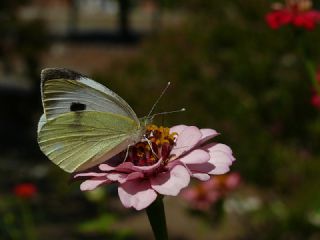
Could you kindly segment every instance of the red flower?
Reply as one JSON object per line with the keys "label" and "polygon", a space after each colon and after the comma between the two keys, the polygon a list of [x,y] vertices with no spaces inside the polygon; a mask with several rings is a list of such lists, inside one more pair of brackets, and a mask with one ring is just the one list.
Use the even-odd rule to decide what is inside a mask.
{"label": "red flower", "polygon": [[35,185],[31,183],[22,183],[15,186],[13,191],[16,196],[24,198],[30,198],[34,197],[37,192],[37,189]]}
{"label": "red flower", "polygon": [[296,27],[304,28],[308,30],[312,30],[315,28],[316,24],[320,22],[320,12],[312,9],[312,0],[287,0],[285,6],[279,3],[273,6],[274,10],[266,14],[266,21],[270,28],[276,29],[282,26],[291,24]]}
{"label": "red flower", "polygon": [[306,12],[298,14],[295,15],[292,21],[293,25],[297,26],[298,27],[302,27],[308,30],[310,30],[314,29],[316,25],[320,20],[320,13],[317,11],[306,11]]}
{"label": "red flower", "polygon": [[287,25],[288,24],[292,21],[293,15],[290,11],[286,10],[276,10],[278,11],[273,11],[267,14],[266,17],[267,24],[268,24],[270,28],[275,29],[279,28],[280,27],[283,25]]}
{"label": "red flower", "polygon": [[320,110],[320,95],[316,94],[314,94],[311,99],[311,104],[315,107]]}

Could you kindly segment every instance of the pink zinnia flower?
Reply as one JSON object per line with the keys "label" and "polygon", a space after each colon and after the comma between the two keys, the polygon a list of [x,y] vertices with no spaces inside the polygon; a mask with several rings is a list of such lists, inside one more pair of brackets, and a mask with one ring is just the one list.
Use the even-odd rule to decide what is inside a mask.
{"label": "pink zinnia flower", "polygon": [[92,190],[104,184],[117,183],[119,196],[122,203],[125,207],[132,207],[138,210],[146,208],[156,199],[158,195],[165,195],[176,196],[183,188],[187,187],[190,181],[190,177],[196,178],[202,181],[206,181],[210,179],[210,175],[223,174],[229,171],[229,167],[235,159],[230,148],[222,143],[205,143],[219,134],[214,129],[199,129],[194,126],[179,125],[171,128],[172,129],[150,125],[148,127],[145,135],[148,140],[142,141],[129,148],[126,159],[126,151],[109,160],[104,163],[99,165],[97,169],[76,174],[74,178],[86,178],[80,187],[82,191]]}
{"label": "pink zinnia flower", "polygon": [[204,211],[208,210],[215,203],[220,199],[226,196],[230,192],[239,186],[240,182],[240,177],[239,173],[232,173],[230,174],[226,174],[214,177],[214,178],[204,182],[197,184],[194,186],[184,190],[182,193],[182,197],[188,201],[191,204],[192,208]]}
{"label": "pink zinnia flower", "polygon": [[273,5],[274,10],[266,14],[266,21],[270,28],[276,29],[282,26],[291,24],[295,26],[304,28],[308,30],[312,30],[315,28],[316,24],[320,22],[320,12],[312,9],[312,0],[287,0],[285,5],[281,4],[282,3],[277,3]]}

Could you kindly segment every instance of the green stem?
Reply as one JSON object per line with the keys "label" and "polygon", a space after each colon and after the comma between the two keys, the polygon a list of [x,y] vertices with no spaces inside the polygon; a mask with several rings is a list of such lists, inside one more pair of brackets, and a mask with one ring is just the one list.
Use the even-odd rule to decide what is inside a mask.
{"label": "green stem", "polygon": [[305,59],[305,66],[308,73],[310,79],[312,83],[314,88],[317,92],[319,95],[320,93],[320,86],[317,79],[316,80],[317,71],[316,73],[316,68],[313,63],[309,60]]}
{"label": "green stem", "polygon": [[317,79],[316,78],[316,68],[312,60],[308,57],[307,50],[304,43],[302,36],[303,36],[301,32],[295,29],[294,34],[294,39],[298,40],[297,41],[297,44],[298,54],[300,54],[301,59],[303,63],[309,78],[313,87],[317,92],[319,95],[320,93],[320,86]]}
{"label": "green stem", "polygon": [[9,236],[11,240],[19,240],[20,238],[18,230],[14,226],[13,219],[14,221],[14,216],[12,212],[8,213],[6,213],[2,216],[3,218],[3,222],[4,228]]}
{"label": "green stem", "polygon": [[163,197],[159,197],[146,209],[149,221],[151,226],[156,240],[168,240],[168,234],[167,230],[165,213],[164,208],[163,201]]}
{"label": "green stem", "polygon": [[18,199],[18,203],[20,206],[22,223],[23,225],[25,237],[25,239],[32,240],[36,240],[34,223],[33,220],[32,213],[30,210],[27,202],[23,201],[23,199]]}

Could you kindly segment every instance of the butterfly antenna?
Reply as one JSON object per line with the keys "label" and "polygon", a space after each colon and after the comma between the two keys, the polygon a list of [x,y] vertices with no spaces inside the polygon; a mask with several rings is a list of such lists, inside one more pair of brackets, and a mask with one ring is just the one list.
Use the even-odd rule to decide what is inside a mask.
{"label": "butterfly antenna", "polygon": [[169,87],[171,83],[172,82],[168,82],[166,86],[163,90],[160,95],[156,101],[153,105],[150,111],[147,116],[147,118],[151,118],[150,117],[156,106],[162,97]]}
{"label": "butterfly antenna", "polygon": [[174,113],[187,111],[185,110],[187,109],[183,108],[182,109],[171,111],[157,113],[152,116],[162,115]]}

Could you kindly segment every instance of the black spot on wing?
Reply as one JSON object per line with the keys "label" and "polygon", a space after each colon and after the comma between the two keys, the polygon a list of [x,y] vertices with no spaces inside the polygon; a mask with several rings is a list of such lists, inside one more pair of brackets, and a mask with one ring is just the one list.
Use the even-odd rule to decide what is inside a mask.
{"label": "black spot on wing", "polygon": [[86,109],[86,105],[78,102],[72,102],[72,104],[70,106],[70,111],[74,112],[81,111],[85,110]]}
{"label": "black spot on wing", "polygon": [[47,69],[43,69],[41,73],[41,79],[43,83],[48,80],[55,79],[62,79],[77,80],[82,77],[87,77],[84,75],[71,70],[64,68],[45,68]]}

